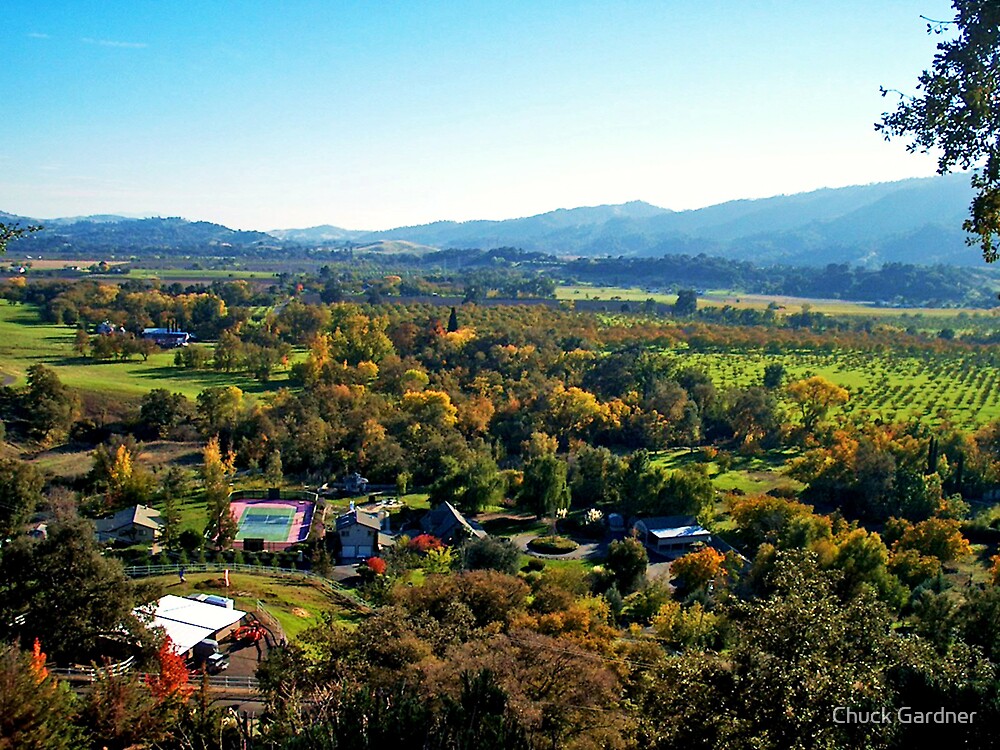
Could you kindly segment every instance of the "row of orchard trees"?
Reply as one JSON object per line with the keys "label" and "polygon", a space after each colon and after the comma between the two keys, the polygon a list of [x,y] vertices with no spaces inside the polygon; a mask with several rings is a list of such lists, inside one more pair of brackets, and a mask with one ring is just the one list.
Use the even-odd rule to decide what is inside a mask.
{"label": "row of orchard trees", "polygon": [[[788,383],[779,363],[763,366],[758,385],[720,390],[706,372],[687,364],[682,353],[626,344],[609,346],[601,341],[608,333],[592,316],[569,314],[542,308],[462,309],[450,331],[435,318],[421,318],[430,308],[394,306],[384,315],[352,305],[312,306],[292,302],[270,317],[252,336],[270,335],[279,344],[309,339],[307,355],[291,368],[293,389],[279,391],[264,403],[249,400],[235,387],[209,388],[193,403],[160,390],[144,399],[135,427],[145,434],[219,436],[222,451],[233,451],[237,467],[260,469],[278,453],[286,472],[325,479],[356,468],[377,482],[392,483],[404,475],[473,510],[490,504],[498,495],[522,495],[529,504],[551,505],[537,497],[566,497],[559,484],[584,485],[573,473],[585,446],[605,447],[615,453],[709,444],[746,450],[790,444],[831,451],[848,424],[836,410],[849,398],[845,390],[819,376]],[[949,448],[945,480],[965,493],[990,482],[990,460],[957,443]],[[250,346],[239,334],[226,332],[216,350]],[[551,458],[533,455],[533,447],[554,440]],[[820,473],[803,470],[803,480],[821,487]],[[964,468],[957,470],[958,455],[966,455]],[[605,498],[629,493],[611,489]],[[236,362],[220,354],[218,363]]]}

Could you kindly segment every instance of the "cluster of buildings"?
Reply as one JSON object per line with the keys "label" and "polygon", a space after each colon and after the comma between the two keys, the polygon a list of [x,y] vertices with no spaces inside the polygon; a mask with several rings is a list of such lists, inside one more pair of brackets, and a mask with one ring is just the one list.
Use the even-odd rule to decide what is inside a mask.
{"label": "cluster of buildings", "polygon": [[[140,338],[151,341],[162,348],[174,348],[186,346],[195,338],[188,332],[171,328],[155,327],[148,327],[141,330]],[[95,332],[101,336],[124,335],[128,333],[124,326],[118,326],[109,321],[104,321],[96,326]]]}
{"label": "cluster of buildings", "polygon": [[[336,519],[336,542],[327,542],[337,552],[338,562],[347,563],[378,556],[396,541],[390,528],[388,514],[385,510],[371,511],[353,509]],[[696,546],[713,544],[713,534],[699,524],[693,516],[667,516],[635,519],[629,530],[652,552],[667,558],[682,556]],[[417,526],[407,533],[427,533],[450,545],[458,543],[465,539],[486,537],[486,533],[479,524],[468,519],[450,503],[446,502],[436,506],[422,517]],[[622,517],[613,513],[608,522],[612,536],[624,537],[627,531]]]}
{"label": "cluster of buildings", "polygon": [[[388,514],[384,509],[376,512],[353,509],[336,519],[336,541],[328,540],[328,545],[334,547],[339,561],[346,563],[376,556],[396,542],[390,528]],[[438,505],[423,516],[412,532],[432,535],[446,544],[456,544],[467,538],[482,538],[487,534],[477,522],[468,520],[451,504],[447,502]]]}

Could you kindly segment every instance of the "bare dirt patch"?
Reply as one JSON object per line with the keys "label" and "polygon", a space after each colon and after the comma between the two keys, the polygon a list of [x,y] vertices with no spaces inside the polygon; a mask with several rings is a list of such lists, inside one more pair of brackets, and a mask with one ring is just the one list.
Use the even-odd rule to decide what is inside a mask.
{"label": "bare dirt patch", "polygon": [[202,458],[200,445],[196,442],[151,441],[140,445],[138,459],[145,465],[151,468],[172,465],[190,465],[199,464]]}

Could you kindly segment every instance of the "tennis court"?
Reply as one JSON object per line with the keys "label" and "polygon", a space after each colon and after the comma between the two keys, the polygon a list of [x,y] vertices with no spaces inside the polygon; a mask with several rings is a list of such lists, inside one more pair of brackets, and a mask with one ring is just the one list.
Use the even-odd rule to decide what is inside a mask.
{"label": "tennis court", "polygon": [[280,544],[279,548],[305,540],[308,535],[314,508],[314,503],[308,501],[292,500],[236,500],[231,503],[232,513],[238,519],[237,543],[247,539],[258,539],[268,542]]}
{"label": "tennis court", "polygon": [[294,509],[287,507],[256,507],[250,506],[245,508],[239,522],[237,538],[260,538],[266,541],[288,541],[289,532],[294,518]]}

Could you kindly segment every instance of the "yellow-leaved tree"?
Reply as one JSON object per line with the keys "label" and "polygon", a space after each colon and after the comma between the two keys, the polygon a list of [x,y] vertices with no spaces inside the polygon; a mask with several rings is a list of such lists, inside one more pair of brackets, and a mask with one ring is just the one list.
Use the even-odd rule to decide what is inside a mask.
{"label": "yellow-leaved tree", "polygon": [[233,473],[235,457],[231,450],[223,458],[218,437],[214,436],[208,442],[203,452],[202,478],[206,501],[208,518],[206,533],[208,537],[213,540],[220,549],[229,546],[234,539],[237,529],[237,522],[232,513],[230,502],[230,479]]}

